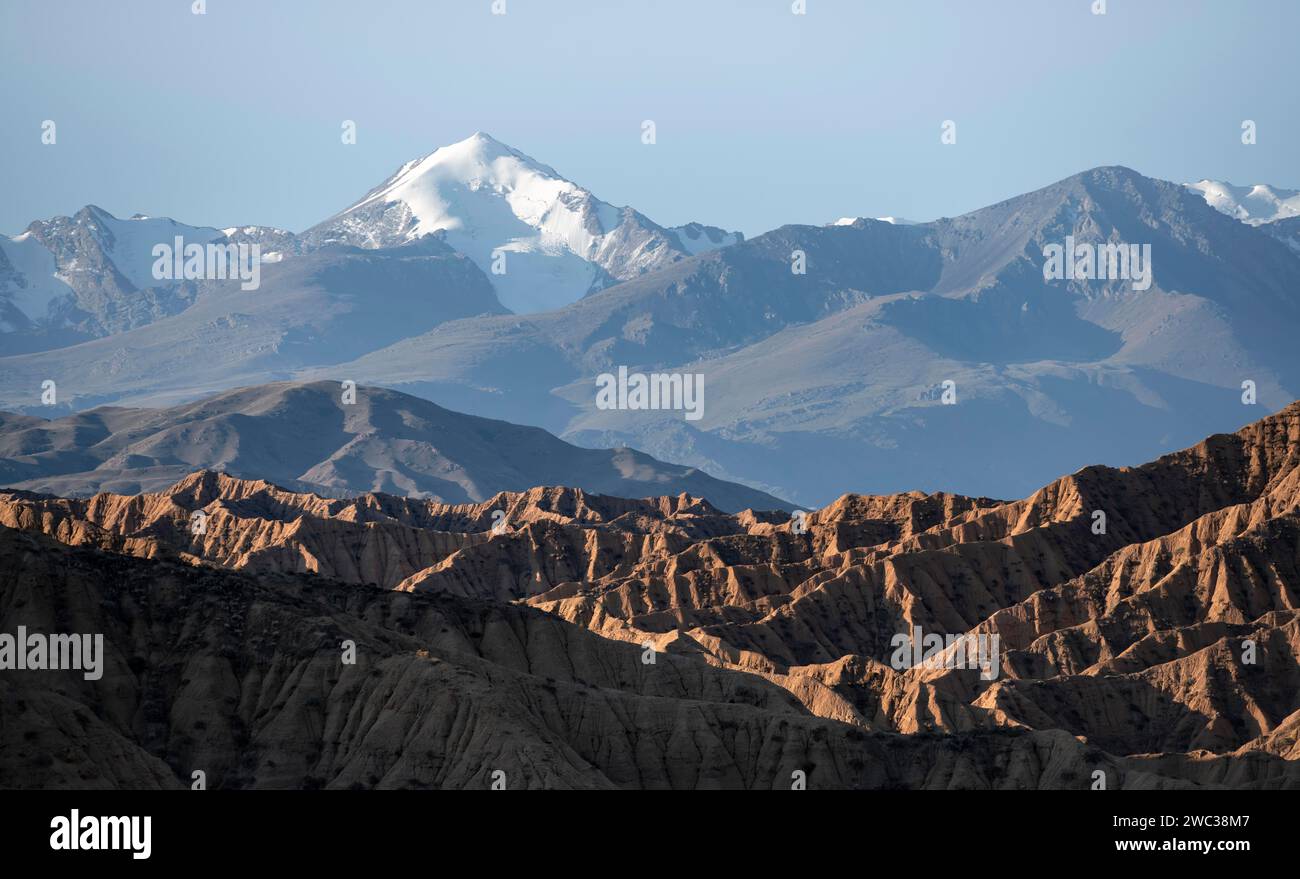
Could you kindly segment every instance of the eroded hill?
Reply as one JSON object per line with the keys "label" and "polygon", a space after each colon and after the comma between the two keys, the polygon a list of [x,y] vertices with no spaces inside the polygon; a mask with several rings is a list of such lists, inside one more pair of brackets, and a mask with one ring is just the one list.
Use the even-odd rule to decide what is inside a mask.
{"label": "eroded hill", "polygon": [[[480,503],[454,505],[372,493],[335,501],[204,470],[154,494],[61,498],[16,491],[0,492],[0,631],[103,631],[109,646],[104,677],[94,683],[73,672],[6,672],[0,677],[3,738],[0,784],[180,786],[201,768],[215,787],[488,787],[501,771],[508,787],[789,787],[802,772],[809,787],[1092,787],[1100,770],[1109,786],[1296,787],[1300,709],[1300,403],[1246,427],[1137,468],[1087,467],[1015,502],[946,495],[847,496],[803,518],[781,512],[728,514],[691,495],[628,500],[557,487],[502,493]],[[896,662],[897,637],[917,633],[982,636],[996,646],[995,672],[974,667],[907,667]],[[342,661],[343,642],[356,644],[356,663]]]}

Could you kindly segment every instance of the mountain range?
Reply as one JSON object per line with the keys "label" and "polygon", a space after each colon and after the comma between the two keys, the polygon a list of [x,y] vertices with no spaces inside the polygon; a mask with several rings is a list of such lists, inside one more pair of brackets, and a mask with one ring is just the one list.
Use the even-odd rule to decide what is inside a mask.
{"label": "mountain range", "polygon": [[[1167,183],[1118,166],[1094,169],[968,214],[924,223],[848,218],[828,226],[787,225],[747,240],[708,226],[660,227],[632,209],[615,209],[542,164],[483,134],[407,163],[360,200],[300,235],[257,225],[212,229],[147,218],[118,220],[95,208],[32,226],[17,238],[0,240],[0,409],[49,417],[101,405],[170,407],[231,388],[285,381],[347,381],[392,388],[468,414],[536,426],[580,447],[629,448],[806,506],[821,506],[846,490],[885,492],[945,489],[972,495],[1020,497],[1057,475],[1093,463],[1134,464],[1279,409],[1300,394],[1300,364],[1291,341],[1300,330],[1300,218],[1286,216],[1293,196],[1275,187]],[[181,235],[196,240],[259,243],[263,250],[261,286],[249,292],[228,281],[186,281],[147,286],[145,245]],[[677,410],[599,408],[597,377],[620,369],[703,377],[703,418],[689,421]],[[1069,241],[1092,247],[1149,246],[1151,285],[1139,290],[1130,278],[1045,278],[1045,249]],[[46,381],[58,388],[54,406],[42,405]]]}
{"label": "mountain range", "polygon": [[[187,243],[254,243],[261,247],[264,264],[350,246],[400,256],[405,246],[436,236],[478,266],[496,295],[492,310],[524,313],[562,306],[612,284],[743,239],[743,235],[696,223],[663,228],[632,208],[611,206],[551,169],[481,132],[402,166],[394,175],[350,206],[299,235],[267,226],[197,227],[140,214],[122,220],[91,204],[72,216],[33,222],[21,235],[0,240],[0,328],[8,353],[57,347],[140,327],[193,305],[200,285],[154,278],[152,248],[180,236]],[[448,285],[430,279],[430,286],[445,291]]]}

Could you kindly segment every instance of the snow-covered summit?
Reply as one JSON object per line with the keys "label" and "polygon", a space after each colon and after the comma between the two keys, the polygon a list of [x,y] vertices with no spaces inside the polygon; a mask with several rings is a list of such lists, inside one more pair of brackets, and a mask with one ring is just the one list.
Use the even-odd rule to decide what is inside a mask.
{"label": "snow-covered summit", "polygon": [[337,241],[369,248],[397,246],[428,234],[439,233],[447,243],[476,262],[489,275],[503,303],[516,312],[532,312],[559,307],[618,280],[624,280],[694,254],[739,240],[722,231],[701,235],[707,227],[664,229],[634,210],[608,204],[548,166],[482,132],[403,164],[392,176],[348,208],[305,233],[315,243]]}

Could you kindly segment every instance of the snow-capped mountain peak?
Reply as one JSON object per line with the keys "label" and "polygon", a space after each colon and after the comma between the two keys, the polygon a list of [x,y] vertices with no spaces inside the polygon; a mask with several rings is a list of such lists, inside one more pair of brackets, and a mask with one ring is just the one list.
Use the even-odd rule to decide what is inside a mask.
{"label": "snow-capped mountain peak", "polygon": [[1300,191],[1282,189],[1263,184],[1248,186],[1237,186],[1224,182],[1204,179],[1196,183],[1184,184],[1187,188],[1199,192],[1211,206],[1250,225],[1259,225],[1300,215]]}
{"label": "snow-capped mountain peak", "polygon": [[[555,171],[479,131],[465,140],[442,148],[402,166],[394,176],[343,213],[361,212],[370,206],[402,201],[411,211],[411,223],[400,232],[407,241],[440,230],[464,230],[472,234],[522,224],[563,240],[582,250],[591,247],[592,230],[583,229],[584,224],[568,222],[581,213],[572,209],[573,203],[595,201],[591,194],[558,175]],[[498,212],[483,213],[483,199],[474,197],[482,192],[502,198],[510,208],[514,223]],[[604,218],[612,226],[618,223],[618,210],[611,207]]]}
{"label": "snow-capped mountain peak", "polygon": [[695,232],[664,229],[632,209],[612,206],[542,163],[480,131],[465,139],[403,164],[391,177],[352,205],[304,234],[315,244],[339,242],[370,248],[397,246],[435,232],[487,272],[504,304],[516,312],[534,312],[562,306],[618,280],[625,280],[690,255],[735,242],[740,237],[717,230],[701,236],[697,223]]}
{"label": "snow-capped mountain peak", "polygon": [[903,218],[890,216],[872,218],[860,217],[842,217],[827,225],[838,226],[851,226],[859,220],[874,220],[880,222],[884,222],[893,225],[918,225],[917,221],[913,221]]}
{"label": "snow-capped mountain peak", "polygon": [[151,217],[139,213],[124,220],[94,205],[87,205],[73,215],[32,222],[22,234],[11,237],[0,236],[0,333],[37,329],[92,334],[107,330],[117,330],[147,317],[154,304],[142,305],[138,292],[162,285],[152,274],[155,258],[151,251],[158,243],[171,243],[178,235],[188,242],[204,244],[223,237],[217,229],[184,225],[166,217]]}

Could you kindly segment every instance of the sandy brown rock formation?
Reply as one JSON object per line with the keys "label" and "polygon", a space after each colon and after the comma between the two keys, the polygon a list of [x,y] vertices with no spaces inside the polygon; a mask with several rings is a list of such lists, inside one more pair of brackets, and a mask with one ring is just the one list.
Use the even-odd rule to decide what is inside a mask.
{"label": "sandy brown rock formation", "polygon": [[[1300,703],[1300,403],[1240,430],[1136,468],[1086,468],[1014,503],[947,495],[846,496],[801,521],[783,513],[725,513],[690,495],[629,500],[555,487],[499,494],[482,503],[450,505],[378,494],[333,500],[203,471],[157,494],[64,499],[14,491],[0,493],[0,535],[5,553],[4,625],[99,625],[114,635],[112,693],[72,679],[47,692],[6,683],[5,711],[24,732],[57,740],[69,760],[38,775],[49,783],[170,785],[200,763],[226,786],[480,786],[499,768],[524,786],[788,787],[794,770],[806,771],[810,786],[1083,787],[1096,767],[1114,775],[1109,786],[1213,785],[1295,787]],[[895,638],[917,627],[929,634],[998,637],[999,674],[987,680],[974,668],[905,668],[893,662]],[[355,639],[367,661],[340,667],[337,641]],[[2,782],[25,785],[26,772],[7,765]],[[200,534],[189,524],[196,510],[206,517]],[[92,756],[116,753],[111,768]]]}

